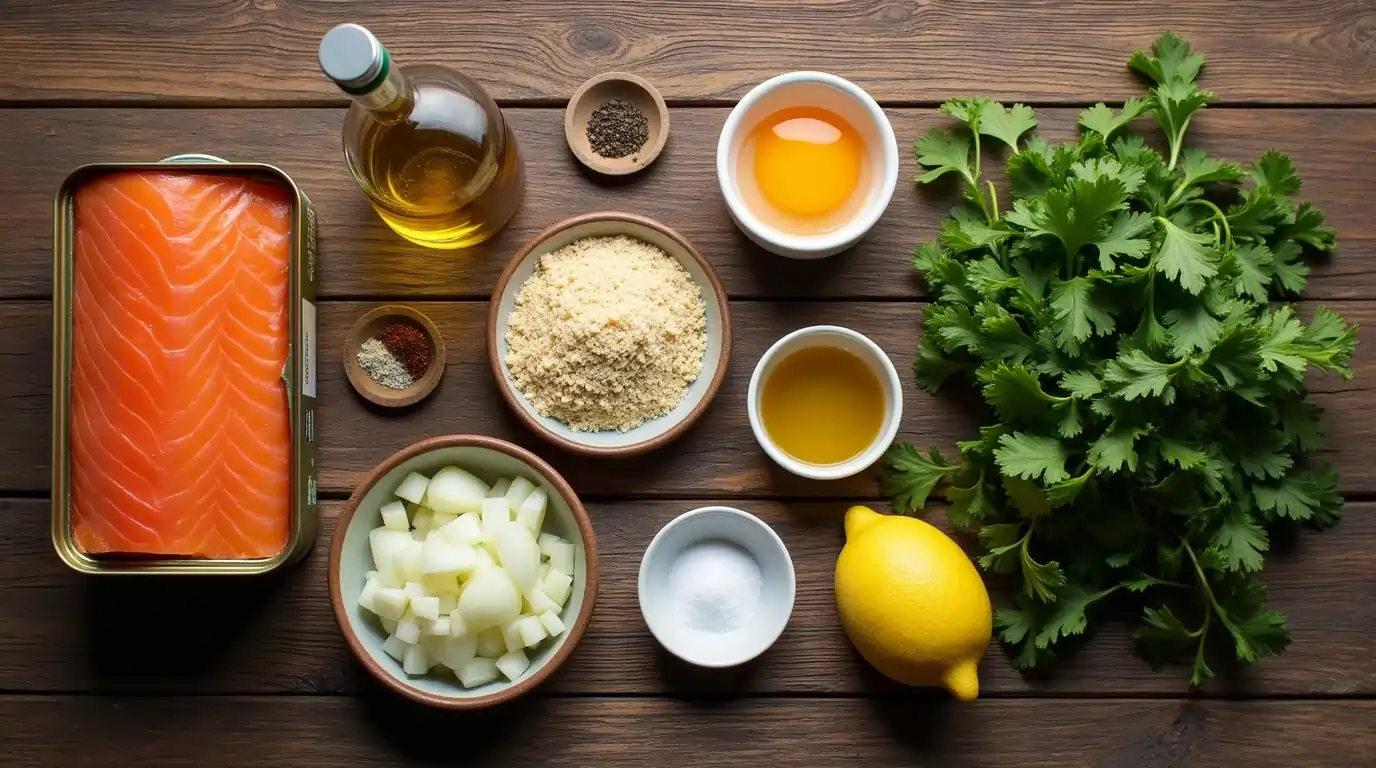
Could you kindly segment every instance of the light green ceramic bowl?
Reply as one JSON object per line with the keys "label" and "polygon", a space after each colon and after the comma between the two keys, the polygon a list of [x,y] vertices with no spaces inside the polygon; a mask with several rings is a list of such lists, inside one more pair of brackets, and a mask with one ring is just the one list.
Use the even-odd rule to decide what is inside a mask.
{"label": "light green ceramic bowl", "polygon": [[[384,685],[411,699],[432,706],[451,709],[474,709],[496,705],[519,697],[542,683],[569,657],[582,638],[593,613],[599,581],[595,537],[585,509],[567,482],[545,462],[519,446],[486,436],[456,435],[426,439],[397,452],[373,469],[358,486],[338,519],[330,551],[329,587],[331,603],[341,632],[361,664]],[[575,547],[575,572],[572,592],[561,616],[568,628],[564,634],[530,651],[531,667],[515,682],[502,681],[466,690],[455,677],[439,668],[425,676],[411,677],[381,648],[386,635],[375,616],[356,605],[368,571],[374,569],[367,534],[381,524],[380,507],[393,499],[399,482],[412,470],[428,475],[447,465],[459,466],[492,483],[499,477],[523,476],[547,493],[549,501],[543,530],[572,541]]]}

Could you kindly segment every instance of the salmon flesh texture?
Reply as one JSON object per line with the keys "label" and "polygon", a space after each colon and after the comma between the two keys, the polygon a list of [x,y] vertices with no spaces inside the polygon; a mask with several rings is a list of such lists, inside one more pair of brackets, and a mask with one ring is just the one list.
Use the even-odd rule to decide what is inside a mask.
{"label": "salmon flesh texture", "polygon": [[290,524],[290,416],[282,374],[289,346],[290,197],[285,189],[269,182],[226,175],[177,172],[118,172],[93,179],[76,191],[70,439],[72,533],[79,550],[92,555],[121,553],[220,559],[268,558],[286,547]]}

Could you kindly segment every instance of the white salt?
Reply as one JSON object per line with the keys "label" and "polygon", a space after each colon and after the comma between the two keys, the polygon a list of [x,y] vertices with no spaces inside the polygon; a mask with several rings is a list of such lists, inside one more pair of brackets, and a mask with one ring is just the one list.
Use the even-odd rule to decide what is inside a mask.
{"label": "white salt", "polygon": [[749,552],[737,545],[719,540],[705,540],[689,546],[676,559],[671,568],[669,582],[676,615],[687,627],[712,634],[725,634],[741,628],[755,614],[761,591],[761,570]]}

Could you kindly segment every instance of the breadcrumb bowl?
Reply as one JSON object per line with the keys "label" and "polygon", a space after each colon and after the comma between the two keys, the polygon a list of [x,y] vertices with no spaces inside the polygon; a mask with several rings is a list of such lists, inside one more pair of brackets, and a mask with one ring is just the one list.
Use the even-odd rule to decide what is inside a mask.
{"label": "breadcrumb bowl", "polygon": [[[328,574],[330,600],[339,629],[355,657],[372,676],[398,694],[427,706],[453,710],[480,709],[511,701],[537,688],[569,658],[581,641],[592,617],[598,592],[599,576],[596,540],[587,512],[568,483],[549,465],[526,449],[498,439],[479,435],[449,435],[418,441],[387,458],[364,477],[339,516],[332,538]],[[388,636],[376,617],[359,605],[368,572],[374,568],[369,533],[384,524],[382,507],[395,499],[402,481],[414,472],[428,476],[452,464],[492,484],[497,478],[523,477],[548,498],[543,519],[544,530],[572,544],[573,579],[561,612],[565,631],[529,652],[529,666],[511,682],[504,677],[468,689],[443,666],[432,666],[429,674],[413,676],[383,648]]]}
{"label": "breadcrumb bowl", "polygon": [[[520,420],[543,438],[572,453],[607,458],[620,458],[641,454],[663,446],[680,436],[701,416],[719,390],[729,366],[732,336],[729,308],[724,289],[709,262],[679,233],[655,220],[640,215],[618,212],[596,212],[575,216],[559,222],[533,237],[510,261],[497,281],[489,307],[487,347],[490,364],[501,394]],[[509,351],[507,340],[508,320],[515,307],[516,298],[526,280],[534,274],[543,255],[588,237],[609,237],[622,235],[654,245],[682,266],[700,292],[705,312],[706,344],[701,371],[676,406],[667,413],[627,430],[576,431],[560,420],[541,414],[520,390],[507,363]]]}

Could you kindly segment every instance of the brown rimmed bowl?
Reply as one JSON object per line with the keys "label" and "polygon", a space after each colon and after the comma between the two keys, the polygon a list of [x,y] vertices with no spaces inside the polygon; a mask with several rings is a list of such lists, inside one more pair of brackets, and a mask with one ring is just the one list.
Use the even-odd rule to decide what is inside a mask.
{"label": "brown rimmed bowl", "polygon": [[[386,305],[372,310],[361,316],[350,329],[344,345],[343,362],[348,380],[357,393],[374,404],[386,407],[403,407],[415,404],[429,395],[437,387],[445,368],[445,348],[442,336],[433,322],[422,313],[408,306],[398,305]],[[429,368],[410,386],[399,390],[389,388],[375,381],[360,364],[357,357],[361,345],[394,323],[408,324],[417,328],[425,335],[430,344],[432,354]]]}
{"label": "brown rimmed bowl", "polygon": [[[670,124],[670,113],[659,91],[646,80],[633,74],[622,72],[608,72],[596,76],[583,83],[573,94],[566,108],[564,124],[566,139],[571,151],[579,162],[596,173],[611,176],[621,176],[635,173],[645,168],[659,156],[667,141]],[[630,102],[646,117],[648,133],[646,143],[637,151],[619,158],[606,158],[593,151],[587,135],[587,127],[593,112],[607,102],[618,98]]]}
{"label": "brown rimmed bowl", "polygon": [[[732,342],[732,327],[726,293],[710,264],[681,234],[651,218],[623,212],[596,212],[570,217],[537,234],[512,258],[499,277],[489,307],[487,342],[489,361],[501,394],[520,420],[539,435],[569,452],[604,458],[622,458],[648,452],[669,443],[685,432],[705,411],[720,388],[729,366]],[[655,245],[680,263],[700,289],[705,311],[707,346],[700,375],[688,388],[683,400],[670,412],[626,432],[611,430],[579,433],[557,419],[541,415],[519,390],[505,362],[508,352],[506,337],[507,321],[523,283],[534,273],[543,255],[582,238],[624,235]]]}
{"label": "brown rimmed bowl", "polygon": [[[580,642],[592,618],[599,584],[596,538],[586,510],[568,483],[549,465],[529,451],[500,439],[475,435],[453,435],[425,439],[400,450],[372,469],[357,487],[341,513],[332,538],[328,576],[330,599],[337,624],[352,652],[367,671],[388,688],[419,703],[445,709],[480,709],[511,701],[538,687],[568,659]],[[393,499],[398,483],[412,470],[428,475],[450,464],[466,469],[490,483],[501,477],[523,476],[548,493],[549,501],[543,530],[561,536],[575,545],[574,588],[561,616],[568,629],[561,636],[528,652],[532,665],[516,682],[500,681],[466,690],[451,673],[438,666],[425,676],[411,677],[381,647],[387,636],[376,618],[356,604],[372,562],[367,533],[381,524],[380,507]]]}

